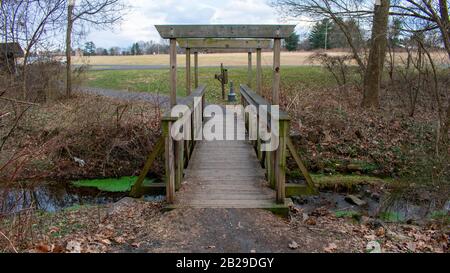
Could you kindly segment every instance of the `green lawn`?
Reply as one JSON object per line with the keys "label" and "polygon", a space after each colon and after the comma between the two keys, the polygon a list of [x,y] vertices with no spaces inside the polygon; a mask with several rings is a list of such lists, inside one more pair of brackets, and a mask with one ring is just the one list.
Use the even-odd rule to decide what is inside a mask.
{"label": "green lawn", "polygon": [[[123,70],[101,71],[88,71],[84,85],[92,87],[133,91],[169,94],[169,72],[166,68],[159,70]],[[335,80],[329,72],[320,67],[312,66],[305,66],[301,67],[286,67],[282,69],[282,84],[284,88],[295,89],[301,86],[305,88],[322,87],[336,85]],[[219,72],[219,68],[199,68],[199,83],[207,85],[207,101],[210,103],[222,103],[220,83],[214,79],[214,75]],[[234,82],[237,93],[239,93],[239,84],[247,84],[247,69],[243,67],[238,68],[229,68],[229,79]],[[185,73],[184,69],[178,69],[178,96],[185,96]],[[263,71],[263,85],[265,90],[270,90],[272,79],[272,69],[266,67]],[[254,69],[253,82],[253,87],[255,86],[256,78]]]}

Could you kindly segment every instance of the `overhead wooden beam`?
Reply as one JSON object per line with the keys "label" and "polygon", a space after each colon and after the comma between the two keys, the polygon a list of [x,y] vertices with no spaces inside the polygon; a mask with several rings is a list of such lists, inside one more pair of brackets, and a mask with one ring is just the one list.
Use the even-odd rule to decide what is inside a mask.
{"label": "overhead wooden beam", "polygon": [[175,38],[288,38],[294,31],[296,25],[155,25],[162,38],[166,39]]}
{"label": "overhead wooden beam", "polygon": [[177,39],[178,45],[182,48],[208,49],[271,49],[272,40],[260,39],[216,39],[211,38],[207,39]]}

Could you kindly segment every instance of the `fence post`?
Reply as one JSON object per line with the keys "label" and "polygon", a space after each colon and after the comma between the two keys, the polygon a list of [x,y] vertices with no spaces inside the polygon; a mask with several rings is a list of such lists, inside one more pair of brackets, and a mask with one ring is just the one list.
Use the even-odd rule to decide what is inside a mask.
{"label": "fence post", "polygon": [[172,121],[163,121],[163,133],[165,140],[165,154],[166,184],[166,199],[169,204],[173,204],[175,196],[175,171],[174,150],[174,146],[172,138],[170,134],[172,123]]}

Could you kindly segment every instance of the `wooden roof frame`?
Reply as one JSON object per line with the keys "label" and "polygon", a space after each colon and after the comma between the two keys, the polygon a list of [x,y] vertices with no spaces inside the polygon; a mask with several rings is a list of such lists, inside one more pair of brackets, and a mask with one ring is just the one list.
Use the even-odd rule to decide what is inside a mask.
{"label": "wooden roof frame", "polygon": [[289,37],[295,29],[295,25],[155,25],[162,38],[166,39],[189,38],[244,38],[267,39],[274,39],[279,38],[281,39]]}
{"label": "wooden roof frame", "polygon": [[247,50],[256,49],[272,49],[272,40],[266,39],[224,39],[208,38],[203,39],[177,39],[178,44],[181,48],[202,49],[249,49]]}

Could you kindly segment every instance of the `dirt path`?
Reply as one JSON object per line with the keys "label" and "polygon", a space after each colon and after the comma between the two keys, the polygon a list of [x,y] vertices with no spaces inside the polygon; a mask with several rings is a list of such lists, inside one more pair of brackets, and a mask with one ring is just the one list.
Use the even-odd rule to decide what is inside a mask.
{"label": "dirt path", "polygon": [[[289,246],[295,237],[290,229],[288,220],[279,217],[267,211],[254,209],[178,209],[162,215],[158,221],[154,222],[144,231],[138,235],[140,243],[137,248],[128,247],[116,249],[120,252],[200,252],[227,253],[232,252],[243,253],[292,252]],[[301,251],[307,252],[314,251],[314,248],[309,247],[306,243],[301,245]]]}
{"label": "dirt path", "polygon": [[103,96],[115,99],[118,99],[130,101],[144,101],[152,103],[161,105],[161,107],[167,107],[169,104],[169,97],[165,95],[156,94],[144,92],[133,92],[122,90],[114,90],[102,88],[87,87],[82,87],[77,88],[77,92],[83,93]]}

